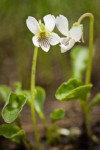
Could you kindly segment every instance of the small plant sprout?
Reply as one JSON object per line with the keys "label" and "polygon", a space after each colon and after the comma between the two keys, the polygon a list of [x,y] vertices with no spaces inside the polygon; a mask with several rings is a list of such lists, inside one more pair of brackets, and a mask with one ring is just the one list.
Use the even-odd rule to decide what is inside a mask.
{"label": "small plant sprout", "polygon": [[72,28],[69,30],[68,27],[69,29],[68,21],[66,17],[62,15],[59,15],[56,19],[56,25],[59,31],[65,36],[67,37],[61,38],[61,42],[60,46],[61,48],[61,52],[63,53],[67,51],[72,48],[75,44],[76,42],[80,42],[80,41],[82,37],[83,32],[83,28],[82,24],[78,23],[78,22],[73,24]]}
{"label": "small plant sprout", "polygon": [[55,123],[60,120],[64,118],[65,116],[65,111],[61,108],[56,108],[58,109],[54,109],[52,113],[51,112],[50,117],[51,123],[47,129],[47,142],[50,144],[54,144],[58,141],[60,140],[60,130],[61,130]]}
{"label": "small plant sprout", "polygon": [[55,45],[59,43],[60,42],[60,38],[56,33],[52,32],[55,26],[55,18],[54,16],[49,14],[50,15],[47,15],[43,17],[44,23],[44,25],[41,21],[40,19],[38,23],[37,21],[34,17],[30,17],[30,15],[26,21],[27,26],[32,33],[36,35],[32,38],[32,40],[34,45],[38,47],[40,47],[46,52],[48,52],[50,48],[50,45]]}

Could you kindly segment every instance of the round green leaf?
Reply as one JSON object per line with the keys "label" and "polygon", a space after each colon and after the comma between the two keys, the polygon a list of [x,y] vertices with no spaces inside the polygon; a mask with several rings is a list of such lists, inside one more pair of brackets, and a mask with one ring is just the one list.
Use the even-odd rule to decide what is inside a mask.
{"label": "round green leaf", "polygon": [[55,109],[51,114],[50,117],[53,122],[57,121],[63,118],[64,118],[65,115],[65,111],[63,109],[59,108]]}
{"label": "round green leaf", "polygon": [[37,86],[36,89],[35,102],[35,108],[41,118],[43,115],[43,109],[45,98],[46,97],[45,90],[41,87]]}
{"label": "round green leaf", "polygon": [[2,111],[2,116],[5,122],[7,123],[11,123],[12,122],[17,118],[21,111],[26,102],[26,97],[22,95],[18,95],[12,92],[11,92],[9,96],[8,101],[6,102],[4,107]]}
{"label": "round green leaf", "polygon": [[71,79],[67,82],[64,82],[57,90],[55,96],[58,100],[62,101],[66,101],[75,99],[80,98],[84,100],[87,94],[90,90],[92,87],[92,85],[90,84],[86,85],[82,85],[82,84],[81,80],[77,79],[73,78],[75,79]]}
{"label": "round green leaf", "polygon": [[[17,126],[8,124],[2,124],[4,125],[0,125],[0,136],[2,136],[9,139],[14,139],[15,141],[18,140],[21,136],[25,135],[25,131],[21,129]],[[15,139],[16,139],[17,140],[15,140]]]}
{"label": "round green leaf", "polygon": [[0,88],[0,98],[5,102],[6,102],[11,91],[9,87],[5,85],[1,85]]}

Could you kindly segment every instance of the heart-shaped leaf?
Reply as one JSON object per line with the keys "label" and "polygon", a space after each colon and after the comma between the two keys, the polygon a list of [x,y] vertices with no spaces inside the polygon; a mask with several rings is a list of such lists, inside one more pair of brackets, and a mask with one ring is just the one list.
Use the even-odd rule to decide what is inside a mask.
{"label": "heart-shaped leaf", "polygon": [[88,49],[83,47],[77,46],[76,47],[75,46],[71,52],[72,66],[72,73],[73,77],[76,77],[82,79],[82,76],[86,68],[88,59],[89,57]]}
{"label": "heart-shaped leaf", "polygon": [[1,85],[0,88],[0,98],[5,102],[6,102],[11,91],[9,87],[5,85]]}
{"label": "heart-shaped leaf", "polygon": [[65,114],[65,111],[63,109],[59,108],[55,109],[50,115],[50,119],[51,117],[52,122],[55,122],[63,118],[64,118]]}
{"label": "heart-shaped leaf", "polygon": [[79,98],[83,100],[84,100],[87,94],[90,90],[92,87],[92,85],[90,84],[86,85],[82,85],[82,84],[81,80],[73,78],[74,79],[70,79],[68,82],[64,82],[57,90],[55,96],[58,100],[62,101],[66,101],[75,99]]}
{"label": "heart-shaped leaf", "polygon": [[43,109],[45,98],[46,97],[45,90],[41,87],[37,86],[36,89],[35,102],[35,108],[38,113],[40,117],[42,117],[44,113],[43,114]]}
{"label": "heart-shaped leaf", "polygon": [[90,103],[89,106],[89,110],[92,110],[96,104],[97,105],[100,104],[100,93],[98,93]]}
{"label": "heart-shaped leaf", "polygon": [[11,93],[9,96],[8,100],[6,102],[4,107],[2,111],[2,116],[5,122],[7,123],[11,123],[12,122],[17,118],[21,111],[26,102],[26,97],[22,95],[18,95],[12,92]]}
{"label": "heart-shaped leaf", "polygon": [[14,140],[16,142],[18,142],[20,137],[24,136],[25,135],[25,131],[21,129],[17,126],[8,124],[2,124],[4,125],[0,125],[0,136],[2,136],[9,139]]}

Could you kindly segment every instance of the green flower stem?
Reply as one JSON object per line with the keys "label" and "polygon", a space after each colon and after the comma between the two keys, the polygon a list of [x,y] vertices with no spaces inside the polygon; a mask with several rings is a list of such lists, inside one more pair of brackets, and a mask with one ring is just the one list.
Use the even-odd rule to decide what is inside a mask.
{"label": "green flower stem", "polygon": [[85,83],[87,84],[90,83],[91,76],[92,66],[93,51],[93,34],[94,20],[94,16],[90,13],[86,13],[84,14],[79,18],[78,23],[80,24],[84,18],[89,17],[90,21],[89,34],[89,59],[87,69],[86,75],[86,79]]}
{"label": "green flower stem", "polygon": [[34,102],[35,104],[35,80],[36,70],[36,66],[38,51],[38,47],[35,47],[34,52],[32,64],[31,79],[31,98],[32,96],[31,105],[31,111],[32,117],[33,127],[35,135],[37,147],[37,150],[40,150],[40,138],[37,126],[36,114],[35,107]]}
{"label": "green flower stem", "polygon": [[[89,32],[89,58],[87,67],[86,76],[85,84],[89,84],[91,79],[92,64],[93,56],[93,34],[94,20],[94,16],[90,13],[86,13],[84,14],[79,18],[78,23],[80,24],[83,20],[84,18],[89,17],[90,21]],[[88,94],[85,101],[83,101],[82,106],[84,112],[86,123],[87,132],[90,137],[91,137],[92,134],[90,126],[90,121],[91,119],[90,114],[88,110],[88,98],[89,94]]]}

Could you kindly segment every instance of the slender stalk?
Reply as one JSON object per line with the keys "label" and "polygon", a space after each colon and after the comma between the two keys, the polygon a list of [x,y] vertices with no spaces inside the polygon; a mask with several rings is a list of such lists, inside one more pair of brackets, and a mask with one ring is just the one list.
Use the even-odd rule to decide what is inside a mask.
{"label": "slender stalk", "polygon": [[[30,141],[28,139],[26,135],[25,136],[21,138],[22,145],[23,143],[24,145],[25,146],[27,150],[34,150],[34,148]],[[21,123],[20,120],[20,116],[18,116],[16,120],[16,124],[22,129]]]}
{"label": "slender stalk", "polygon": [[[85,82],[85,84],[89,84],[91,79],[92,66],[93,54],[93,34],[94,20],[94,16],[90,13],[86,13],[84,14],[79,18],[78,23],[80,24],[83,20],[84,18],[89,17],[90,21],[89,30],[89,58],[87,68]],[[87,95],[86,99],[82,104],[82,108],[85,116],[86,124],[87,132],[89,137],[91,137],[92,134],[90,126],[90,113],[88,111],[88,96],[90,95]]]}
{"label": "slender stalk", "polygon": [[94,16],[90,13],[86,13],[84,14],[79,18],[78,23],[80,24],[84,18],[89,17],[90,21],[89,32],[89,57],[88,64],[87,68],[86,77],[85,83],[87,84],[90,83],[91,76],[92,66],[93,51],[93,34],[94,20]]}
{"label": "slender stalk", "polygon": [[45,128],[47,129],[48,128],[48,124],[44,115],[41,115],[41,119],[43,123]]}
{"label": "slender stalk", "polygon": [[38,51],[38,47],[35,47],[34,52],[32,64],[31,79],[31,98],[32,96],[31,105],[31,109],[32,119],[33,127],[35,135],[37,147],[37,150],[40,150],[40,138],[37,126],[36,114],[35,107],[34,102],[35,104],[35,80],[36,70],[36,66]]}
{"label": "slender stalk", "polygon": [[25,146],[27,150],[35,150],[35,149],[31,143],[25,135],[22,140],[22,141]]}

